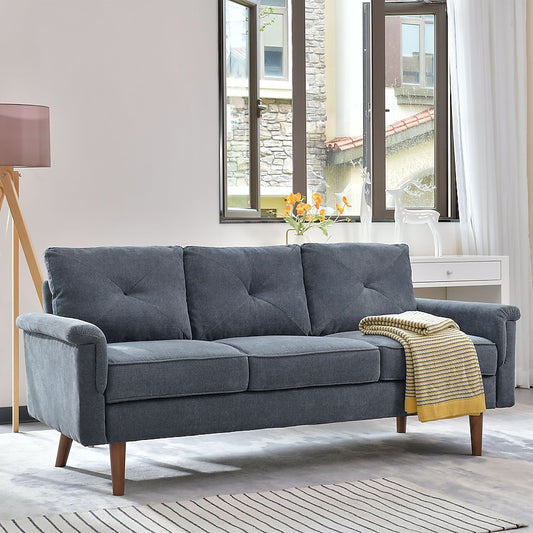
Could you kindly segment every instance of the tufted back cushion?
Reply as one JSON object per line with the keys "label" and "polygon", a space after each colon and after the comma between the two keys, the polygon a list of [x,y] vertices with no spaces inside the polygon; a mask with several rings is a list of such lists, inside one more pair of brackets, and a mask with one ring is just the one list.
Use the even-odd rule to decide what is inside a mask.
{"label": "tufted back cushion", "polygon": [[337,244],[303,244],[302,249],[302,260],[307,297],[313,335],[325,335],[338,332],[358,329],[359,321],[366,316],[401,312],[416,309],[416,303],[413,290],[408,249],[407,245],[399,244],[394,245],[357,243],[341,243]]}
{"label": "tufted back cushion", "polygon": [[50,248],[45,253],[45,262],[48,272],[53,314],[89,321],[98,326],[104,333],[108,342],[118,342],[144,340],[185,339],[192,338],[187,311],[183,265],[183,249],[179,247],[104,247],[100,248]]}
{"label": "tufted back cushion", "polygon": [[227,337],[266,335],[307,335],[310,331],[310,323],[307,309],[299,246],[288,246],[250,247],[234,248],[188,247],[184,249],[184,259],[188,304],[193,338],[211,340]]}

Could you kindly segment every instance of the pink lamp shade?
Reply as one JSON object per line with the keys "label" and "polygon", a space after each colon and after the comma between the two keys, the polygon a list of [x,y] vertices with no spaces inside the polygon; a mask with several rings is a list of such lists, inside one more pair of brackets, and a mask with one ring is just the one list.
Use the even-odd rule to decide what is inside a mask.
{"label": "pink lamp shade", "polygon": [[45,106],[20,104],[0,104],[0,166],[21,167],[50,167],[50,143],[49,108]]}

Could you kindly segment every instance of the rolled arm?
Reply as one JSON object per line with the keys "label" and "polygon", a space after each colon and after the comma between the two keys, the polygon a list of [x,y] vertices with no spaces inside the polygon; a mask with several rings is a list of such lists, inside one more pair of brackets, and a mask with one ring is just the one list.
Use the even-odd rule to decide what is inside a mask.
{"label": "rolled arm", "polygon": [[417,298],[418,310],[439,316],[443,316],[453,319],[465,333],[486,338],[495,343],[502,352],[503,359],[499,363],[505,362],[506,334],[507,322],[516,322],[520,317],[520,310],[516,307],[508,305],[477,302],[468,302],[448,300],[440,300]]}
{"label": "rolled arm", "polygon": [[98,444],[106,442],[105,427],[105,409],[104,392],[107,385],[107,344],[105,336],[99,328],[92,324],[80,320],[62,317],[44,313],[28,313],[17,318],[17,325],[24,333],[24,340],[28,394],[28,410],[34,417],[82,444]]}
{"label": "rolled arm", "polygon": [[17,326],[22,330],[29,333],[34,333],[48,336],[74,344],[83,344],[94,343],[102,341],[106,345],[106,339],[102,331],[96,325],[77,319],[64,317],[46,313],[30,313],[21,315],[17,319]]}
{"label": "rolled arm", "polygon": [[495,343],[498,352],[497,389],[497,403],[498,407],[510,406],[514,404],[515,340],[516,322],[520,317],[520,312],[517,307],[509,305],[478,302],[468,302],[448,300],[441,300],[417,298],[417,310],[435,315],[453,319],[459,326],[461,330],[468,334],[483,337]]}

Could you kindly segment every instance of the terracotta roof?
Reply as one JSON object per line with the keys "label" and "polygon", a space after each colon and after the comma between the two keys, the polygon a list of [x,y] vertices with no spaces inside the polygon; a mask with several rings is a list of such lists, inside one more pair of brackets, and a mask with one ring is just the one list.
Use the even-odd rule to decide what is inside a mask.
{"label": "terracotta roof", "polygon": [[[411,128],[425,123],[434,120],[434,107],[386,126],[385,135],[388,136],[396,134]],[[343,151],[363,146],[363,135],[356,137],[347,137],[337,138],[326,142],[326,147],[328,151]]]}

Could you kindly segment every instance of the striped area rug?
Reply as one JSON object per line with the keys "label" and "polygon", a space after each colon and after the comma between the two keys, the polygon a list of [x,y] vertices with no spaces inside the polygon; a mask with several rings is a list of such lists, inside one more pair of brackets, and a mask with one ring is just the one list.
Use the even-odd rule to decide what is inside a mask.
{"label": "striped area rug", "polygon": [[0,532],[80,532],[135,532],[246,533],[335,532],[452,532],[491,532],[515,529],[526,526],[517,521],[449,498],[399,479],[386,478],[266,492],[214,496],[197,500],[119,508],[0,522]]}

